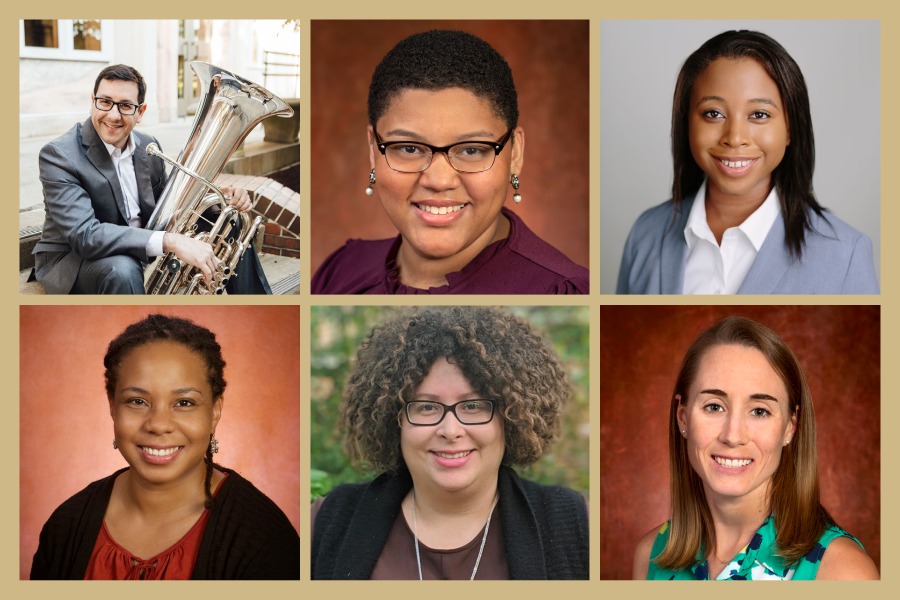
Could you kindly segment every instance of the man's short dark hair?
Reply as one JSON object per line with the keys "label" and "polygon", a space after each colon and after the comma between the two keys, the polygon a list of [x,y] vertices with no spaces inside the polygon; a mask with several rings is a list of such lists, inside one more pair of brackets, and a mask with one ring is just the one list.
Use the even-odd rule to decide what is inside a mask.
{"label": "man's short dark hair", "polygon": [[138,104],[143,104],[145,99],[146,89],[146,85],[144,80],[140,73],[134,68],[127,65],[120,64],[109,66],[103,69],[96,78],[93,93],[96,96],[101,80],[112,80],[131,81],[137,84],[138,90]]}
{"label": "man's short dark hair", "polygon": [[516,128],[518,120],[517,95],[510,67],[506,61],[495,49],[482,39],[466,32],[445,30],[432,30],[410,36],[403,40],[387,53],[375,70],[369,87],[368,108],[370,124],[374,127],[396,95],[406,89],[422,89],[436,91],[456,87],[468,90],[478,97],[488,101],[492,109],[505,123],[508,129]]}

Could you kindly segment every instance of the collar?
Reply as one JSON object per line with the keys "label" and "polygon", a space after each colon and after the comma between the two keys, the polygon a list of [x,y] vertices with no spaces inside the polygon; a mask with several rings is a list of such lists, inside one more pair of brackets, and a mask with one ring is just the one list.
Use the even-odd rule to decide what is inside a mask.
{"label": "collar", "polygon": [[127,158],[133,154],[136,148],[136,142],[133,131],[129,135],[128,140],[124,149],[119,149],[113,145],[107,143],[100,138],[107,151],[111,158]]}
{"label": "collar", "polygon": [[[743,232],[758,253],[762,246],[772,226],[781,215],[781,202],[774,185],[771,191],[761,205],[739,225],[735,228]],[[707,188],[707,180],[705,179],[698,190],[694,198],[684,231],[684,235],[689,251],[693,248],[698,240],[704,239],[718,245],[707,221],[705,206],[705,200]]]}

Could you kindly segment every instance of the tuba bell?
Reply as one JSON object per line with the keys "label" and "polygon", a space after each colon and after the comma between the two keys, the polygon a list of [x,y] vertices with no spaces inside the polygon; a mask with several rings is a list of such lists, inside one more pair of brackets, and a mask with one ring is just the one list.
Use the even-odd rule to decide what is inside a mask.
{"label": "tuba bell", "polygon": [[[294,112],[284,101],[264,88],[224,69],[197,61],[190,63],[206,92],[201,100],[187,143],[176,160],[162,154],[156,144],[149,144],[146,152],[174,166],[147,225],[147,229],[182,234],[209,242],[220,262],[212,280],[207,283],[198,269],[183,263],[171,252],[158,257],[145,269],[145,291],[149,294],[221,294],[243,253],[252,242],[263,219],[262,215],[253,219],[229,206],[223,193],[212,181],[222,171],[230,157],[257,124],[271,116],[290,117]],[[218,214],[214,215],[214,207],[220,208]]]}

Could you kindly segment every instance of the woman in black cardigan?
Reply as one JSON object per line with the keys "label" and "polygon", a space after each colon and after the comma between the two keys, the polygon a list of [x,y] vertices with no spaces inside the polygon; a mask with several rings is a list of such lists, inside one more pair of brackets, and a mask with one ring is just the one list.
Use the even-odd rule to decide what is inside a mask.
{"label": "woman in black cardigan", "polygon": [[299,537],[288,519],[270,499],[237,473],[214,464],[211,456],[219,450],[215,432],[223,406],[225,363],[214,333],[187,320],[160,315],[152,315],[131,325],[110,344],[104,359],[107,395],[114,426],[114,444],[130,466],[92,484],[63,503],[45,524],[32,565],[31,579],[299,579]]}
{"label": "woman in black cardigan", "polygon": [[561,408],[571,393],[566,373],[554,351],[525,322],[499,310],[477,307],[419,310],[374,329],[358,351],[358,362],[346,385],[342,418],[351,457],[383,471],[371,483],[339,486],[313,507],[312,576],[316,579],[586,579],[588,575],[588,524],[584,498],[569,489],[540,485],[520,478],[510,466],[535,463],[556,436]]}

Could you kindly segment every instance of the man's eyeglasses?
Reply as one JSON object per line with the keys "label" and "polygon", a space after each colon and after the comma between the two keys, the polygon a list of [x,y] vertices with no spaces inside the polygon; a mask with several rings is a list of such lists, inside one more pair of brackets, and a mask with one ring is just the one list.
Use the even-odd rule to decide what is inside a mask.
{"label": "man's eyeglasses", "polygon": [[465,141],[441,147],[414,141],[395,141],[383,142],[377,132],[373,129],[378,150],[384,155],[389,167],[396,171],[409,173],[422,172],[429,167],[435,153],[445,153],[450,164],[455,170],[465,173],[473,173],[487,171],[492,167],[497,157],[511,137],[512,128],[497,142],[483,141]]}
{"label": "man's eyeglasses", "polygon": [[461,424],[474,425],[489,423],[492,419],[494,412],[494,401],[485,399],[468,399],[449,406],[438,402],[428,401],[415,401],[407,402],[405,408],[407,420],[411,425],[422,426],[433,426],[439,424],[448,413],[453,413]]}
{"label": "man's eyeglasses", "polygon": [[120,115],[127,116],[133,115],[137,112],[141,105],[125,102],[116,102],[106,98],[94,97],[94,106],[99,110],[107,112],[112,110],[115,105],[118,109]]}

